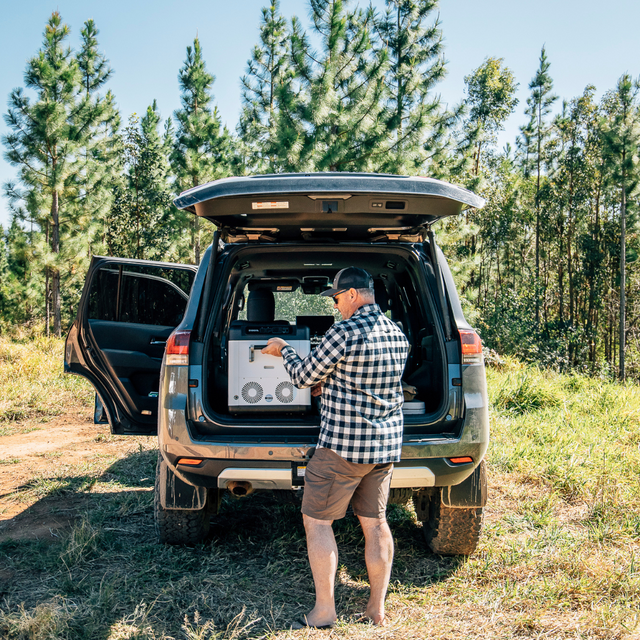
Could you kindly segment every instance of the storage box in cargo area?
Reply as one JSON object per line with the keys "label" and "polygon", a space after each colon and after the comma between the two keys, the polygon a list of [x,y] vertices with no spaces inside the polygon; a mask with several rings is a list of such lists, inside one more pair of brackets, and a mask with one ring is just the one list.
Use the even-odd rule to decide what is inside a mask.
{"label": "storage box in cargo area", "polygon": [[309,389],[297,389],[293,384],[283,365],[282,358],[261,353],[269,338],[275,336],[284,338],[302,358],[308,355],[310,350],[309,327],[284,324],[261,324],[239,321],[232,324],[229,333],[229,377],[228,396],[229,412],[234,413],[256,412],[254,411],[304,412],[310,409],[311,397]]}

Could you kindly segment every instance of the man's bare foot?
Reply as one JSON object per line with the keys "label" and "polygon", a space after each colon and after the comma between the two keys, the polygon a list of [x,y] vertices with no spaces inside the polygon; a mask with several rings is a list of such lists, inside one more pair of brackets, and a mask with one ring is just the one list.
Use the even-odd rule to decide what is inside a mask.
{"label": "man's bare foot", "polygon": [[366,612],[357,617],[356,622],[359,623],[370,623],[379,626],[386,626],[386,618],[384,614],[370,614]]}
{"label": "man's bare foot", "polygon": [[306,628],[327,629],[334,628],[337,617],[332,620],[328,619],[324,621],[320,618],[315,618],[312,611],[307,615],[303,615],[296,621],[292,624],[291,628],[295,630]]}

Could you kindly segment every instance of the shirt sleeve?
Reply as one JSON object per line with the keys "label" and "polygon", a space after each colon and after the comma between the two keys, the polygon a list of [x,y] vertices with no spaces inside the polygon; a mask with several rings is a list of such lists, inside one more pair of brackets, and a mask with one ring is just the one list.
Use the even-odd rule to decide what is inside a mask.
{"label": "shirt sleeve", "polygon": [[294,385],[298,388],[308,388],[326,379],[334,370],[337,365],[345,356],[345,337],[339,329],[332,327],[326,334],[316,349],[303,359],[297,354],[294,348],[288,345],[281,350],[284,366]]}

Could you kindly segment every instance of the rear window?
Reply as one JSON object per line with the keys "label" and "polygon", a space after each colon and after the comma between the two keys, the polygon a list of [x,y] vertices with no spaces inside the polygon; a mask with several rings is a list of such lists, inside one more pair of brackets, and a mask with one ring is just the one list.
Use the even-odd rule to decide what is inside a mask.
{"label": "rear window", "polygon": [[[275,306],[275,320],[285,320],[292,324],[296,324],[298,316],[333,316],[336,322],[340,320],[341,316],[337,309],[335,309],[331,298],[318,295],[308,294],[304,294],[300,287],[294,291],[280,292],[274,292]],[[245,308],[239,312],[238,320],[247,320],[246,304]],[[248,287],[245,287],[244,292],[245,300],[249,295]]]}
{"label": "rear window", "polygon": [[92,281],[89,296],[88,315],[89,319],[118,322],[165,326],[177,326],[182,320],[195,274],[192,270],[167,267],[107,263],[96,272]]}

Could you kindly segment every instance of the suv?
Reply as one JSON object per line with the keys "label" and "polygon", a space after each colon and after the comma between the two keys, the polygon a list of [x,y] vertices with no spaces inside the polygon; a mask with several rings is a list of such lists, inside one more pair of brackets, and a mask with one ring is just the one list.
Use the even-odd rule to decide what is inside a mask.
{"label": "suv", "polygon": [[481,341],[465,320],[450,271],[431,229],[432,223],[469,207],[483,207],[483,199],[464,189],[430,178],[351,173],[269,175],[221,179],[182,193],[175,201],[176,206],[213,221],[217,228],[199,267],[107,257],[93,257],[76,318],[66,340],[65,371],[87,377],[96,389],[96,418],[105,413],[113,434],[158,434],[159,450],[155,488],[155,520],[161,541],[172,543],[196,543],[204,538],[226,490],[240,497],[258,489],[293,493],[303,490],[305,466],[313,453],[319,431],[319,409],[307,390],[295,389],[278,359],[260,352],[270,336],[281,336],[305,355],[336,320],[331,300],[320,296],[340,269],[353,265],[366,269],[374,278],[377,304],[403,330],[411,346],[405,372],[404,436],[401,461],[395,465],[391,485],[390,502],[413,502],[428,546],[438,554],[470,554],[477,545],[487,493],[483,457],[488,444],[487,396]]}

